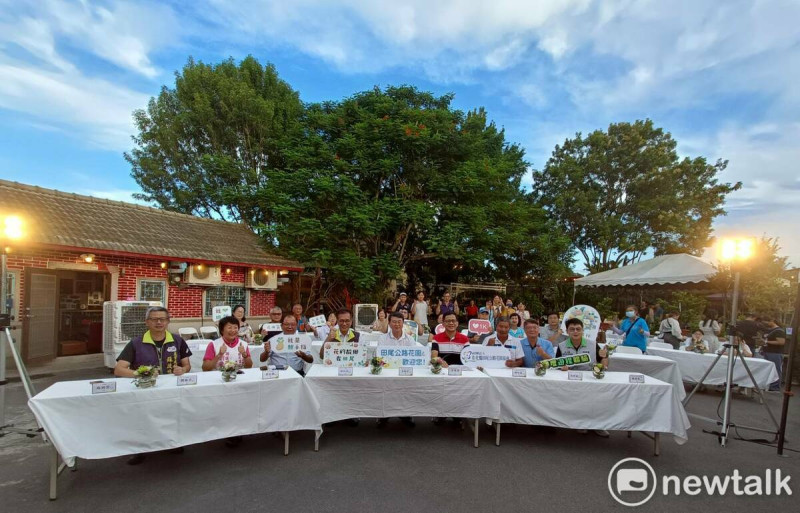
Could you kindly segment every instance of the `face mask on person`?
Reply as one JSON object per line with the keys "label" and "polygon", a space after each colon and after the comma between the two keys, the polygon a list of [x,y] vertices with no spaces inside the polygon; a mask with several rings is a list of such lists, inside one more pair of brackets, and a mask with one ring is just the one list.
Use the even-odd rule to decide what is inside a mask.
{"label": "face mask on person", "polygon": [[635,312],[633,311],[626,311],[626,317],[631,318],[633,318],[635,316]]}

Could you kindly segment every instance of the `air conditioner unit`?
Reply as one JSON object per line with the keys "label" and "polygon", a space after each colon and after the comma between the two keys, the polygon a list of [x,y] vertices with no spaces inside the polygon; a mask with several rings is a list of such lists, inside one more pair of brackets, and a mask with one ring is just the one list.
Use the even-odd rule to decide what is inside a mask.
{"label": "air conditioner unit", "polygon": [[103,342],[104,362],[107,367],[114,368],[116,364],[116,359],[129,341],[134,338],[142,336],[147,330],[145,319],[147,309],[153,306],[162,306],[162,302],[156,301],[108,301],[103,304]]}
{"label": "air conditioner unit", "polygon": [[255,289],[262,289],[273,290],[277,289],[278,283],[278,274],[276,270],[258,269],[251,269],[246,273],[245,282],[245,287]]}
{"label": "air conditioner unit", "polygon": [[353,306],[353,322],[355,330],[369,330],[371,326],[378,318],[379,305],[375,304],[358,304]]}
{"label": "air conditioner unit", "polygon": [[221,267],[217,265],[193,264],[188,267],[184,282],[189,284],[202,285],[219,285],[221,282]]}

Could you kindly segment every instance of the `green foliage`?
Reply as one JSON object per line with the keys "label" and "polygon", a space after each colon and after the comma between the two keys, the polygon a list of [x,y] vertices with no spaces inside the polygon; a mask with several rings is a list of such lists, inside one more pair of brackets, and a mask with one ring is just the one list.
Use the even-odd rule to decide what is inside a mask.
{"label": "green foliage", "polygon": [[413,274],[428,266],[442,266],[459,274],[518,279],[533,277],[552,279],[568,271],[570,242],[550,221],[533,196],[522,191],[521,180],[527,169],[522,149],[506,141],[504,132],[489,121],[483,108],[465,113],[451,108],[452,95],[436,96],[407,86],[365,91],[343,100],[303,105],[289,85],[279,79],[275,69],[248,57],[237,66],[231,59],[213,66],[190,61],[176,77],[175,89],[166,88],[134,117],[139,131],[135,147],[126,157],[133,167],[132,174],[144,191],[139,197],[171,210],[244,222],[256,230],[272,249],[312,266],[325,268],[329,277],[354,286],[358,291],[377,294],[407,269]]}
{"label": "green foliage", "polygon": [[583,257],[586,269],[591,272],[598,272],[636,261],[651,247],[656,255],[680,252],[698,253],[710,244],[710,227],[714,218],[725,213],[722,205],[727,194],[740,188],[741,184],[719,183],[716,177],[728,164],[722,160],[709,165],[703,157],[678,159],[675,142],[669,133],[653,126],[652,120],[611,124],[606,132],[598,130],[584,137],[579,133],[556,148],[542,171],[534,172],[534,190],[538,198],[563,228]]}
{"label": "green foliage", "polygon": [[[682,291],[677,291],[670,294],[669,300],[659,299],[658,301],[664,310],[665,315],[673,311],[680,311],[680,324],[692,329],[696,328],[702,319],[707,305],[707,301],[703,295]],[[656,323],[655,329],[658,329],[660,323]]]}

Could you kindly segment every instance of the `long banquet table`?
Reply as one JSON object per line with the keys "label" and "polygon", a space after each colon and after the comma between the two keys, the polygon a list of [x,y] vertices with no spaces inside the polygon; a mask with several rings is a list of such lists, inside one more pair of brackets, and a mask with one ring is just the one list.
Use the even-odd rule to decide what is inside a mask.
{"label": "long banquet table", "polygon": [[[658,455],[659,433],[673,433],[676,443],[683,444],[688,440],[687,432],[691,424],[672,384],[644,375],[644,383],[629,383],[629,373],[608,371],[603,379],[595,379],[590,371],[578,371],[584,375],[581,381],[568,379],[568,372],[552,369],[539,378],[528,368],[526,377],[513,377],[511,369],[485,369],[486,373],[492,377],[502,397],[501,415],[494,417],[498,424],[509,423],[537,425],[575,429],[610,430],[653,432]],[[496,428],[496,444],[500,444],[500,429],[499,424]]]}
{"label": "long banquet table", "polygon": [[[368,367],[357,367],[353,369],[353,376],[338,376],[338,368],[314,365],[306,376],[306,381],[320,404],[320,421],[324,423],[351,418],[368,417],[378,418],[408,416],[448,417],[476,419],[474,445],[478,446],[477,418],[495,418],[500,412],[500,395],[491,378],[480,371],[464,368],[461,376],[449,376],[446,368],[439,375],[433,374],[428,367],[414,367],[413,376],[399,376],[399,369],[385,369],[378,375],[371,374]],[[318,449],[319,436],[314,448]]]}
{"label": "long banquet table", "polygon": [[[648,347],[648,354],[659,356],[675,361],[679,367],[683,380],[692,383],[698,383],[716,357],[716,353],[709,353],[701,354],[683,350],[667,349]],[[770,384],[778,379],[778,375],[773,363],[764,359],[746,356],[745,360],[753,375],[759,388],[764,389],[768,388]],[[706,385],[721,385],[725,383],[727,370],[727,356],[723,356],[703,382]],[[733,383],[743,388],[753,388],[753,385],[744,367],[737,357],[734,367]]]}

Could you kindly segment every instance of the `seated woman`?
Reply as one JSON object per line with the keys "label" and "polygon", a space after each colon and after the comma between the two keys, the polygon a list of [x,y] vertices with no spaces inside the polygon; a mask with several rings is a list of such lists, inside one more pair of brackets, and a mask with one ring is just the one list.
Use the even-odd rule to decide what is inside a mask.
{"label": "seated woman", "polygon": [[509,315],[510,326],[509,335],[515,338],[521,339],[525,338],[525,334],[524,330],[522,326],[522,320],[520,315],[516,312]]}
{"label": "seated woman", "polygon": [[254,333],[251,327],[246,321],[244,305],[235,305],[232,311],[232,315],[237,319],[239,326],[239,330],[238,334],[239,338],[244,339],[249,344],[253,343]]}
{"label": "seated woman", "polygon": [[227,361],[235,361],[239,367],[250,368],[253,364],[247,342],[239,337],[239,321],[233,316],[228,316],[223,318],[219,322],[219,330],[222,335],[221,337],[209,343],[204,355],[202,367],[203,371],[210,371],[215,370]]}
{"label": "seated woman", "polygon": [[378,311],[378,317],[374,323],[370,327],[372,331],[377,331],[383,333],[387,333],[389,325],[387,315],[385,310],[382,309]]}
{"label": "seated woman", "polygon": [[709,350],[707,342],[703,338],[704,332],[698,328],[699,329],[694,330],[690,338],[687,339],[685,343],[685,351],[694,351],[701,346],[705,348],[705,352]]}

